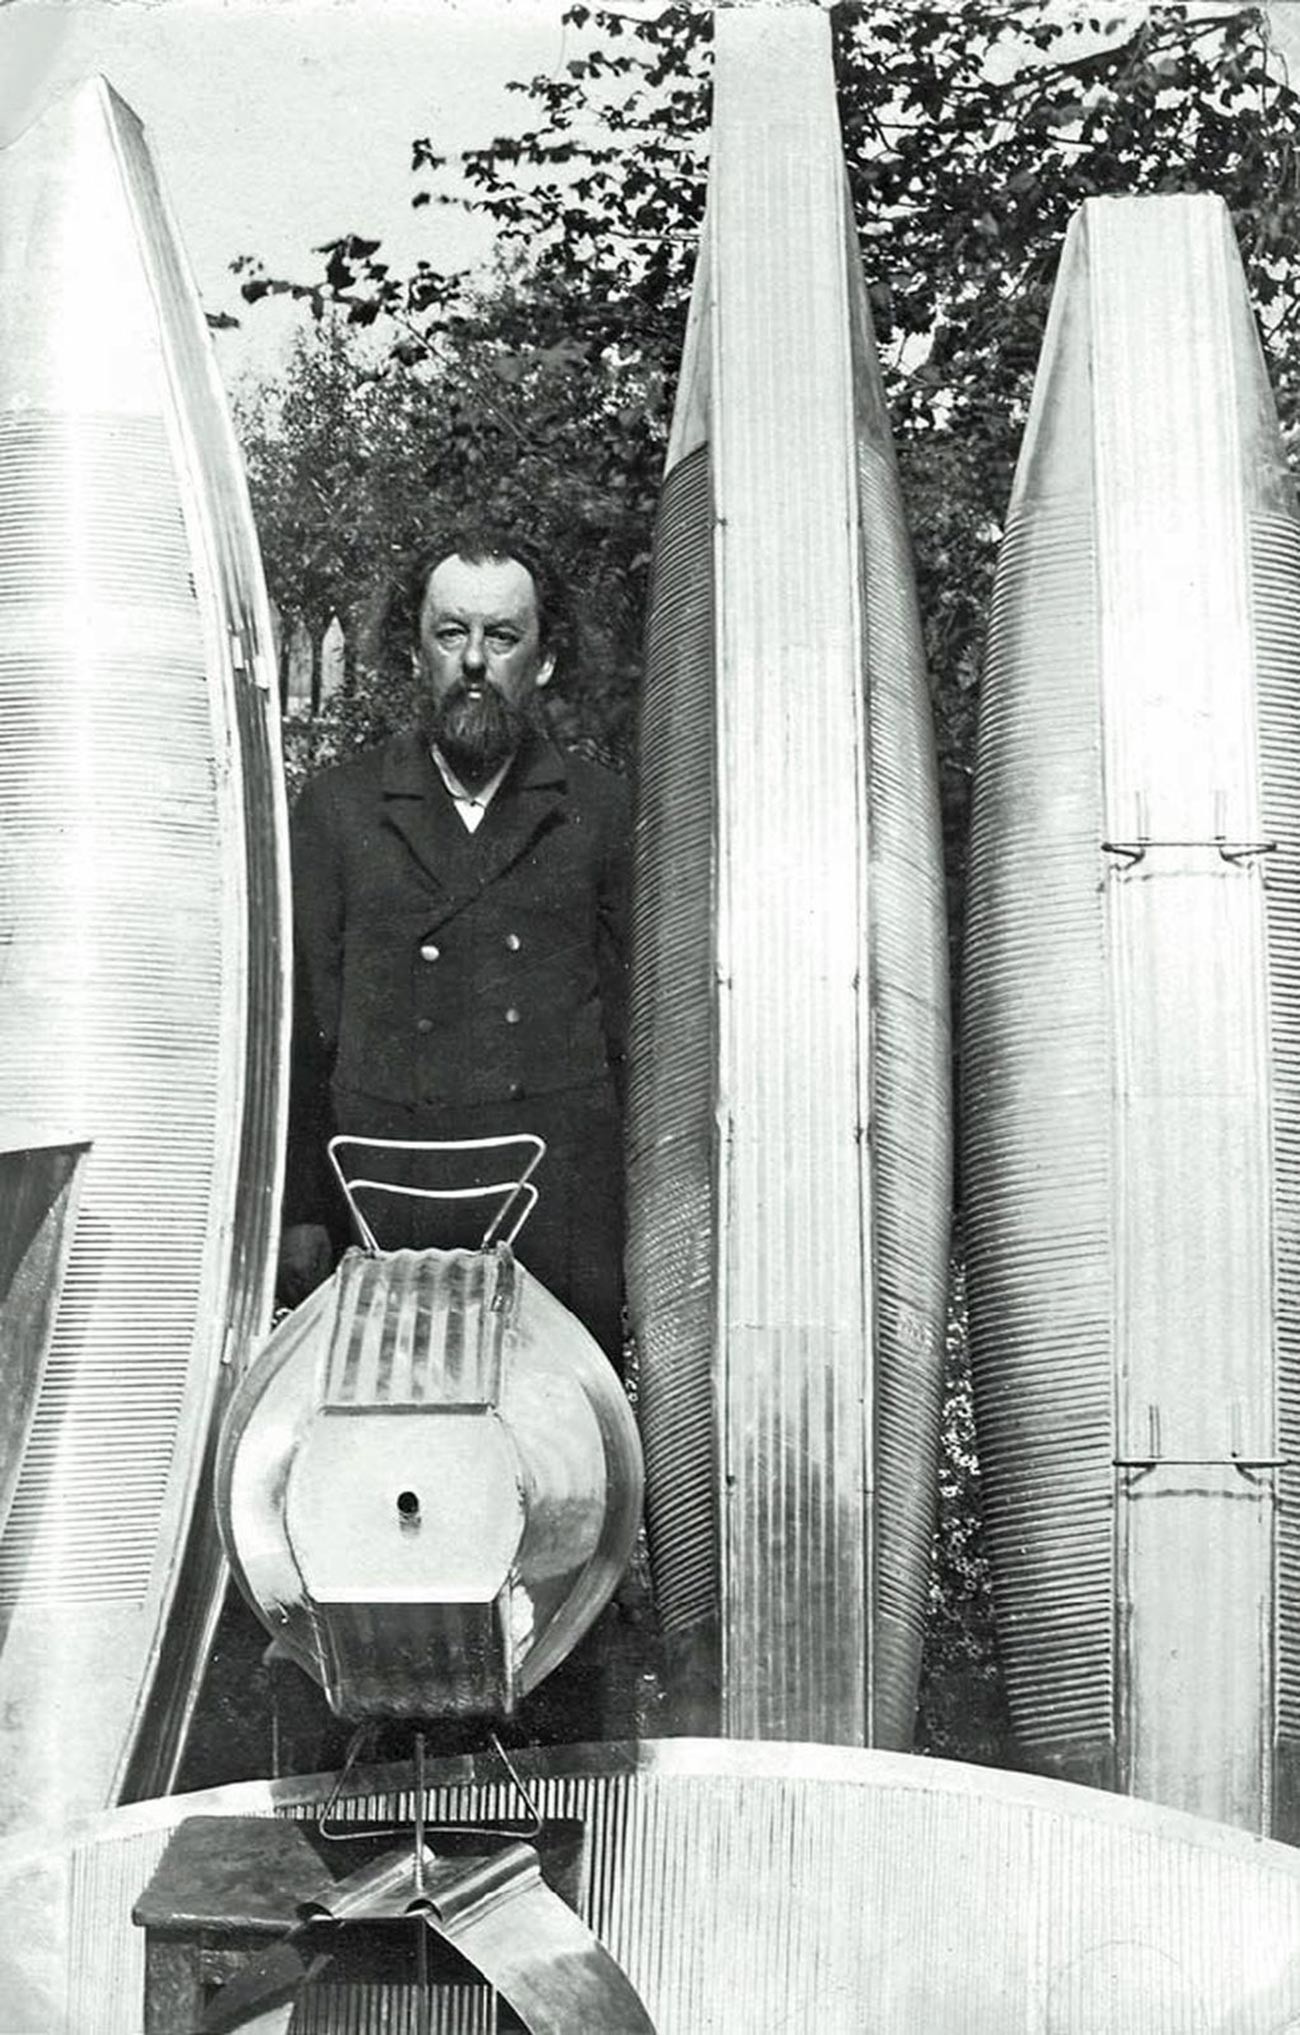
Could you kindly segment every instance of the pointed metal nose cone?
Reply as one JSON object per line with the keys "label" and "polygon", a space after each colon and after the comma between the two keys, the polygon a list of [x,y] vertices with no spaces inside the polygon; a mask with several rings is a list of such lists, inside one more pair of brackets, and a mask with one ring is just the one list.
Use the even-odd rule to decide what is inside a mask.
{"label": "pointed metal nose cone", "polygon": [[[102,415],[147,415],[159,408],[160,329],[141,238],[140,196],[146,196],[151,210],[159,203],[139,121],[103,78],[94,76],[59,98],[0,156],[0,348],[4,408]],[[126,160],[135,167],[135,192],[122,173]]]}
{"label": "pointed metal nose cone", "polygon": [[1294,1818],[1293,1746],[1300,1721],[1300,1535],[1291,1491],[1300,1421],[1300,740],[1300,527],[1231,225],[1216,198],[1093,200],[1073,223],[1064,252],[998,570],[981,709],[965,972],[964,1123],[972,1330],[985,1495],[1013,1722],[1040,1765],[1260,1830]]}
{"label": "pointed metal nose cone", "polygon": [[244,482],[203,319],[136,119],[101,79],[69,93],[0,155],[0,949],[0,1148],[69,1134],[90,1144],[66,1272],[55,1300],[49,1349],[0,1549],[0,1821],[16,1826],[167,1788],[175,1768],[223,1578],[215,1524],[196,1504],[211,1425],[225,1387],[269,1313],[285,1043],[285,848],[270,621]]}
{"label": "pointed metal nose cone", "polygon": [[941,1381],[949,1181],[945,945],[932,736],[910,561],[843,166],[826,16],[814,7],[744,6],[717,10],[713,150],[708,206],[656,537],[641,730],[632,1005],[629,1291],[640,1351],[652,1553],[683,1723],[729,1735],[897,1745],[910,1743],[932,1526]]}

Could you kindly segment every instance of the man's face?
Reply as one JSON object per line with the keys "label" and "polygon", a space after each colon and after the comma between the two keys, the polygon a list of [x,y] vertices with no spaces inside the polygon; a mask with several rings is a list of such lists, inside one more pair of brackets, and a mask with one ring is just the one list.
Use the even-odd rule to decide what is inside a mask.
{"label": "man's face", "polygon": [[438,565],[428,579],[420,617],[420,663],[425,682],[435,703],[460,683],[473,693],[490,683],[511,704],[520,705],[550,678],[553,660],[541,650],[536,590],[530,572],[515,559],[474,563],[452,556]]}
{"label": "man's face", "polygon": [[471,786],[490,777],[516,746],[529,721],[528,708],[537,690],[548,683],[554,658],[542,650],[536,590],[530,572],[515,559],[472,563],[454,555],[438,564],[428,579],[419,620],[419,667],[424,689],[424,725],[455,771]]}

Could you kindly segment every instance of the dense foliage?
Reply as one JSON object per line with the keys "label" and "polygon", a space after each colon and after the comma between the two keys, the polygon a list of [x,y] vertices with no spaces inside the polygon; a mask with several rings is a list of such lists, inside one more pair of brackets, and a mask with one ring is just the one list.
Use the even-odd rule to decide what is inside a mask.
{"label": "dense foliage", "polygon": [[[413,531],[465,507],[525,519],[571,569],[588,629],[570,707],[577,724],[622,748],[636,679],[649,538],[708,167],[710,9],[681,4],[635,11],[574,5],[566,11],[569,57],[558,73],[521,84],[521,131],[449,163],[423,138],[412,143],[413,203],[429,207],[431,249],[437,249],[437,207],[466,204],[488,216],[498,233],[499,268],[488,278],[439,270],[431,259],[396,275],[375,240],[345,233],[327,249],[319,276],[291,283],[244,263],[246,298],[287,291],[311,305],[326,337],[302,348],[277,414],[247,435],[274,592],[319,634],[336,606],[369,615],[387,571]],[[1219,191],[1233,216],[1269,347],[1284,425],[1295,428],[1300,360],[1290,342],[1300,300],[1300,274],[1283,258],[1300,230],[1297,99],[1270,49],[1265,15],[1257,7],[1098,6],[1065,22],[1051,0],[969,0],[961,7],[876,0],[833,8],[844,146],[913,526],[935,691],[956,902],[981,626],[1000,526],[1063,233],[1081,200],[1104,192]],[[360,736],[386,723],[384,700],[367,701],[348,732]]]}
{"label": "dense foliage", "polygon": [[[298,741],[319,752],[374,736],[404,714],[406,675],[380,657],[383,585],[415,532],[472,508],[526,523],[570,570],[586,626],[571,669],[563,726],[626,752],[637,677],[646,565],[707,172],[711,10],[698,5],[605,8],[576,3],[567,9],[566,60],[555,74],[521,83],[519,131],[450,162],[422,138],[412,144],[413,203],[428,208],[430,251],[437,250],[439,206],[472,206],[494,223],[500,254],[491,276],[444,272],[430,259],[396,275],[374,239],[341,234],[316,277],[291,282],[244,263],[245,297],[288,292],[308,303],[319,321],[279,390],[243,420],[273,593],[319,635],[334,608],[345,614],[358,664],[345,702]],[[1300,104],[1270,47],[1266,17],[1257,7],[1099,5],[1064,22],[1056,0],[968,0],[960,7],[917,0],[876,0],[832,8],[845,151],[913,531],[935,697],[954,926],[959,926],[968,777],[982,627],[998,539],[1063,235],[1078,204],[1097,193],[1219,192],[1237,229],[1287,434],[1300,420],[1300,267],[1286,257],[1300,241]],[[979,1754],[994,1743],[987,1590],[975,1530],[975,1466],[958,1310],[927,1717],[932,1744]]]}

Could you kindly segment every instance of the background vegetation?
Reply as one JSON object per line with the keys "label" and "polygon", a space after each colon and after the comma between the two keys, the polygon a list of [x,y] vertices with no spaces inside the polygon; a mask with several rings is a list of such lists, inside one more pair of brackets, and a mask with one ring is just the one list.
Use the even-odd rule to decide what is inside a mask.
{"label": "background vegetation", "polygon": [[[252,259],[241,264],[247,301],[288,291],[308,304],[315,320],[282,382],[244,405],[241,423],[272,592],[287,620],[301,616],[317,641],[335,610],[346,622],[352,667],[341,699],[290,738],[291,775],[400,724],[409,707],[404,669],[384,667],[381,620],[392,571],[420,530],[473,510],[523,524],[558,555],[577,592],[580,634],[554,708],[562,738],[593,742],[623,762],[630,755],[652,526],[704,196],[710,96],[710,8],[680,4],[647,11],[574,4],[567,9],[566,61],[557,74],[520,82],[518,130],[454,161],[439,157],[430,138],[412,140],[412,203],[427,208],[429,258],[397,274],[374,239],[342,231],[313,277],[271,277]],[[1001,527],[1064,231],[1080,202],[1102,193],[1219,192],[1235,224],[1288,438],[1300,414],[1299,106],[1258,7],[1097,6],[1066,23],[1052,0],[967,0],[960,6],[874,0],[831,9],[845,153],[912,528],[934,694],[954,942],[960,942],[968,787],[983,624]],[[978,1522],[978,1483],[958,1280],[949,1351],[950,1404],[922,1726],[924,1746],[969,1757],[1008,1760]],[[470,206],[494,224],[499,256],[487,277],[437,267],[439,207]]]}

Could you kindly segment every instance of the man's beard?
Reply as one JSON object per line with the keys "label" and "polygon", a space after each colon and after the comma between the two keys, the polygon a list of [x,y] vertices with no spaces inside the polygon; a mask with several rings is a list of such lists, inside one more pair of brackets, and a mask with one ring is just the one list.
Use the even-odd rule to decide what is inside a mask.
{"label": "man's beard", "polygon": [[471,697],[463,683],[458,683],[427,709],[426,734],[435,742],[453,773],[472,791],[487,781],[512,754],[533,722],[527,707],[510,702],[488,681],[477,698]]}

